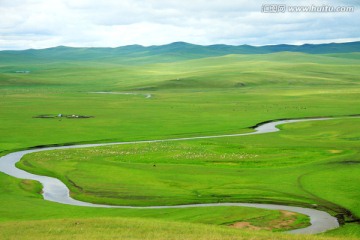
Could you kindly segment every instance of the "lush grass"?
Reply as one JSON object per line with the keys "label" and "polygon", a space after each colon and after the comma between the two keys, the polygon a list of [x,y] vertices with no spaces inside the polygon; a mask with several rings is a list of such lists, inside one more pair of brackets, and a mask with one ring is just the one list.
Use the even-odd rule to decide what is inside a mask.
{"label": "lush grass", "polygon": [[[271,119],[317,116],[336,116],[360,113],[359,62],[358,54],[309,55],[298,53],[279,53],[264,55],[233,55],[167,63],[136,64],[124,65],[120,61],[84,62],[79,61],[23,62],[1,62],[0,70],[0,154],[37,145],[140,140],[247,132],[250,126]],[[181,142],[116,146],[82,150],[46,152],[26,157],[20,166],[28,170],[58,177],[68,184],[76,198],[90,201],[117,204],[143,205],[235,201],[273,202],[297,205],[316,204],[334,214],[347,208],[359,217],[358,193],[359,127],[359,119],[350,119],[284,125],[285,131],[266,135]],[[257,226],[272,225],[273,219],[281,217],[279,212],[241,208],[233,208],[150,210],[100,209],[66,206],[43,201],[38,193],[41,187],[33,182],[19,180],[0,174],[0,200],[1,238],[10,238],[19,227],[33,229],[42,224],[44,231],[28,230],[28,238],[49,238],[49,234],[62,238],[82,238],[74,233],[75,227],[67,233],[59,225],[60,221],[72,227],[72,220],[84,222],[83,238],[102,236],[110,238],[121,233],[108,231],[115,225],[127,227],[125,220],[142,225],[144,230],[141,234],[117,235],[126,238],[170,239],[170,233],[182,233],[180,229],[190,230],[182,234],[172,234],[174,238],[199,238],[206,231],[205,237],[211,239],[251,239],[292,239],[290,236],[247,232],[191,223],[226,225],[238,221],[248,221]],[[341,237],[359,236],[358,224],[347,224],[340,229],[326,234]],[[32,116],[57,113],[96,116],[89,119],[39,119]],[[91,91],[113,91],[151,93],[153,98],[147,99],[142,95],[110,95],[90,94]],[[18,70],[31,70],[29,74],[13,73]],[[302,216],[297,216],[299,224],[307,223]],[[197,235],[190,229],[200,229]],[[72,181],[82,188],[73,187]],[[164,226],[163,220],[171,222]]]}
{"label": "lush grass", "polygon": [[[357,200],[360,193],[356,191],[359,178],[360,164],[357,139],[359,135],[360,119],[348,119],[319,122],[298,123],[283,127],[287,130],[282,132],[263,135],[245,136],[231,138],[178,142],[135,144],[84,149],[41,152],[25,156],[20,166],[28,171],[58,177],[70,187],[75,198],[92,202],[129,205],[167,205],[209,202],[283,202],[295,204],[316,204],[341,214],[341,208],[335,205],[344,206],[360,216]],[[350,131],[347,126],[354,126]]]}
{"label": "lush grass", "polygon": [[[333,88],[313,88],[287,89],[269,88],[252,88],[240,90],[231,90],[196,92],[158,92],[153,94],[153,98],[147,99],[140,95],[108,95],[77,93],[22,93],[12,92],[0,96],[1,100],[0,116],[1,120],[0,130],[6,138],[2,138],[1,151],[46,144],[92,141],[117,141],[164,138],[183,136],[206,135],[220,133],[232,133],[249,131],[245,129],[259,122],[271,119],[354,114],[359,112],[357,95],[359,94],[357,88]],[[44,114],[58,114],[58,113],[96,116],[90,119],[41,119],[32,117]],[[31,133],[36,130],[36,135]],[[338,101],[334,105],[333,101]]]}
{"label": "lush grass", "polygon": [[[115,218],[83,219],[45,220],[41,221],[15,222],[0,223],[0,237],[4,239],[82,239],[145,239],[178,240],[182,239],[227,240],[304,240],[333,240],[344,239],[337,237],[319,237],[308,235],[296,236],[294,235],[251,231],[247,231],[209,225],[177,222],[168,222],[156,220],[133,219]],[[349,240],[354,239],[349,236]]]}
{"label": "lush grass", "polygon": [[[39,194],[40,185],[36,182],[25,180],[18,180],[7,176],[1,175],[0,180],[2,187],[0,193],[0,203],[2,207],[0,210],[0,221],[2,224],[0,233],[6,233],[7,229],[11,229],[7,223],[17,221],[23,222],[30,221],[52,219],[81,219],[83,220],[87,218],[96,219],[104,217],[118,218],[129,219],[135,218],[150,219],[149,221],[159,220],[173,222],[187,222],[227,226],[237,222],[248,222],[255,226],[277,230],[290,229],[308,225],[308,219],[301,215],[297,215],[292,219],[292,223],[286,226],[278,227],[274,226],[275,222],[288,220],[278,211],[266,210],[262,210],[251,208],[229,207],[220,207],[181,209],[110,209],[78,207],[67,205],[61,205],[43,200]],[[106,228],[106,224],[98,222],[104,228]],[[46,231],[50,229],[45,226]],[[144,225],[148,222],[144,220]]]}
{"label": "lush grass", "polygon": [[[12,63],[0,65],[0,134],[7,137],[1,139],[0,151],[10,151],[14,149],[46,144],[61,144],[75,142],[89,142],[165,138],[175,136],[186,136],[249,131],[245,129],[259,122],[271,119],[354,114],[359,112],[359,84],[357,80],[360,74],[358,66],[360,60],[346,57],[348,55],[310,55],[299,53],[278,53],[266,55],[233,55],[171,63],[161,63],[145,65],[126,66],[109,62],[61,62],[34,64],[16,64]],[[71,119],[63,121],[33,118],[42,114],[60,114],[94,115],[96,118],[79,120]],[[142,95],[110,95],[88,94],[92,91],[132,91],[136,89],[146,89],[142,93],[152,93],[153,98],[147,99]],[[19,69],[28,69],[32,71],[28,74],[13,73]],[[36,129],[36,135],[31,133]]]}

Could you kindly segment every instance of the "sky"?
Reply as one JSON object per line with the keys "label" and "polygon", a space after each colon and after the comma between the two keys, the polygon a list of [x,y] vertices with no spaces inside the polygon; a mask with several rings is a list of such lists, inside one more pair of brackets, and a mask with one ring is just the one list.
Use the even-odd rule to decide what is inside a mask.
{"label": "sky", "polygon": [[[340,42],[360,41],[360,0],[254,0],[250,1],[238,0],[0,0],[0,50],[16,50],[33,48],[37,49],[54,47],[59,45],[77,47],[115,47],[136,44],[147,46],[152,45],[161,45],[181,41],[202,45],[221,44],[238,45],[247,44],[251,45],[294,44]],[[288,6],[350,6],[354,7],[354,12],[292,12],[288,11]],[[263,12],[262,8],[267,12],[269,4],[286,4],[286,12],[275,13]]]}

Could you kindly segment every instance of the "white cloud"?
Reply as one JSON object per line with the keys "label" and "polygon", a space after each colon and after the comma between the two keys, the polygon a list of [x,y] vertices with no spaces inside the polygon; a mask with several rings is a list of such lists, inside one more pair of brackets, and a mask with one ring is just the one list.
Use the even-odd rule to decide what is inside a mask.
{"label": "white cloud", "polygon": [[183,41],[200,44],[215,44],[219,43],[239,45],[244,44],[262,45],[266,44],[320,42],[355,40],[360,40],[358,33],[360,28],[357,24],[360,20],[358,9],[359,4],[354,0],[340,0],[334,1],[324,0],[302,1],[286,0],[279,1],[290,5],[319,5],[326,4],[335,6],[342,5],[358,6],[354,13],[261,13],[262,4],[280,2],[267,0],[260,1],[230,0],[185,0],[181,1],[173,0],[62,0],[0,0],[0,49],[11,49],[44,48],[60,45],[98,47],[113,47],[130,44],[157,45],[178,41]]}

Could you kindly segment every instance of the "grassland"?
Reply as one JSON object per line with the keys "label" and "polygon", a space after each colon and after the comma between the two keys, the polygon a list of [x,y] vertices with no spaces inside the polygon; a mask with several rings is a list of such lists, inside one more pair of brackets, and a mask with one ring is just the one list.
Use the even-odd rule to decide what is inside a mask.
{"label": "grassland", "polygon": [[[0,67],[1,130],[6,136],[0,147],[0,151],[10,151],[14,149],[46,144],[63,144],[73,142],[84,142],[164,138],[172,136],[188,136],[215,133],[227,133],[240,132],[256,123],[272,119],[317,116],[344,115],[358,113],[357,97],[359,93],[357,78],[358,74],[357,66],[359,60],[353,58],[356,54],[343,54],[339,57],[320,55],[309,55],[298,53],[279,53],[266,55],[235,55],[171,63],[158,63],[136,66],[125,66],[112,63],[73,62],[40,64],[23,63],[4,65]],[[94,115],[96,118],[78,121],[55,121],[31,118],[43,114],[60,114]],[[146,93],[152,93],[153,98],[147,100],[140,95],[130,96],[88,94],[94,91],[135,91],[140,89]],[[30,74],[13,73],[18,69],[30,69]],[[37,135],[32,134],[35,128]]]}
{"label": "grassland", "polygon": [[[121,239],[144,239],[148,240],[153,239],[169,240],[192,239],[202,239],[218,240],[222,239],[229,240],[248,240],[250,239],[263,240],[338,240],[344,238],[332,237],[323,237],[307,235],[303,235],[297,236],[286,234],[259,232],[254,231],[233,229],[209,225],[177,222],[169,222],[157,220],[132,219],[128,219],[113,217],[115,218],[83,219],[59,220],[48,220],[25,222],[9,222],[4,224],[0,224],[0,229],[4,230],[2,235],[3,239],[19,239],[18,229],[23,229],[26,233],[26,239]],[[352,240],[357,238],[348,237],[347,239]]]}
{"label": "grassland", "polygon": [[[294,202],[298,200],[310,204],[321,204],[316,198],[303,189],[303,179],[313,188],[312,176],[316,175],[316,180],[320,185],[318,189],[323,191],[332,185],[334,189],[326,190],[332,194],[336,188],[340,192],[349,187],[347,197],[355,187],[350,183],[357,183],[358,177],[355,166],[360,163],[357,141],[352,140],[360,137],[360,119],[350,119],[321,122],[292,124],[293,130],[263,135],[243,136],[234,138],[199,140],[180,142],[148,143],[100,147],[90,149],[62,150],[35,153],[25,156],[19,166],[24,169],[43,175],[55,176],[70,186],[74,196],[84,201],[123,205],[170,205],[209,202],[245,202],[249,201],[260,202]],[[348,178],[343,181],[334,180],[333,185],[320,179],[328,179],[335,171]],[[356,196],[350,196],[349,200],[354,201],[356,209]],[[348,125],[354,126],[351,131],[347,130]],[[339,204],[345,204],[340,197]],[[335,196],[345,196],[339,193]],[[97,179],[95,183],[91,179]]]}
{"label": "grassland", "polygon": [[[321,55],[310,55],[299,53],[277,53],[265,55],[232,55],[167,63],[157,63],[124,65],[119,61],[93,62],[89,61],[15,62],[0,64],[0,75],[0,154],[40,145],[143,140],[247,132],[254,124],[272,119],[318,116],[340,116],[360,113],[359,58],[357,53]],[[31,171],[60,178],[69,186],[74,197],[85,200],[115,204],[156,205],[202,202],[238,201],[270,202],[308,206],[315,204],[333,214],[346,214],[345,209],[351,210],[355,217],[360,215],[358,186],[359,180],[359,119],[342,119],[323,122],[301,123],[283,126],[284,131],[267,135],[183,142],[132,145],[38,153],[25,158],[20,167]],[[131,239],[184,239],[188,238],[229,239],[301,239],[285,235],[251,232],[219,226],[238,221],[251,221],[255,225],[271,225],[271,221],[280,216],[279,212],[229,208],[177,210],[155,210],[93,209],[59,205],[43,201],[38,193],[41,187],[33,182],[17,180],[1,174],[0,211],[2,239],[10,238],[21,227],[29,230],[28,238],[44,239],[50,236],[61,238],[95,238],[101,234],[110,238],[116,235]],[[348,223],[341,228],[326,234],[325,239],[332,237],[348,239],[359,236],[360,229],[357,223]],[[95,116],[89,119],[40,119],[33,116],[59,113]],[[148,99],[140,95],[102,95],[88,93],[94,91],[111,91],[151,93],[153,98]],[[130,234],[130,226],[141,226],[142,232]],[[29,74],[13,73],[20,69],[30,70]],[[129,231],[112,231],[115,226]],[[323,238],[309,235],[308,240]],[[301,224],[307,221],[298,215]],[[81,231],[73,221],[80,222]],[[33,229],[41,225],[44,231]],[[72,230],[64,232],[64,226]],[[182,233],[175,237],[174,232]]]}

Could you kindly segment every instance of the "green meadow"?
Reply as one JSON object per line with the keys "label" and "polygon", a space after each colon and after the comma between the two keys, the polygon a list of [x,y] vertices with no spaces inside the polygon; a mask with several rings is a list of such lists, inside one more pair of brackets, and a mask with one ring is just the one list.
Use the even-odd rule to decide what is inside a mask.
{"label": "green meadow", "polygon": [[[234,207],[191,208],[187,209],[100,209],[62,205],[42,200],[40,184],[32,181],[16,179],[0,173],[0,235],[2,239],[13,239],[19,228],[24,228],[24,239],[96,239],[100,238],[145,239],[353,239],[360,238],[360,202],[360,176],[360,118],[350,118],[346,116],[360,114],[359,53],[313,54],[281,52],[282,53],[243,55],[239,54],[172,61],[159,57],[149,57],[141,61],[137,59],[107,58],[94,60],[72,59],[27,60],[27,58],[9,58],[9,62],[0,60],[0,155],[36,146],[164,139],[250,132],[257,123],[276,119],[330,116],[339,118],[330,120],[296,123],[281,126],[282,131],[268,134],[170,142],[131,144],[82,149],[48,151],[26,155],[17,166],[30,172],[59,178],[70,188],[72,197],[85,201],[118,205],[144,206],[223,202],[256,202],[311,207],[327,211],[341,220],[342,227],[322,234],[305,236],[295,236],[276,232],[307,226],[309,219],[301,214],[288,216],[285,212]],[[42,115],[57,116],[57,114],[87,116],[92,118],[41,118]],[[245,229],[235,229],[229,226],[239,222],[246,223]],[[136,94],[95,94],[104,91]],[[23,69],[30,73],[16,73]]]}

